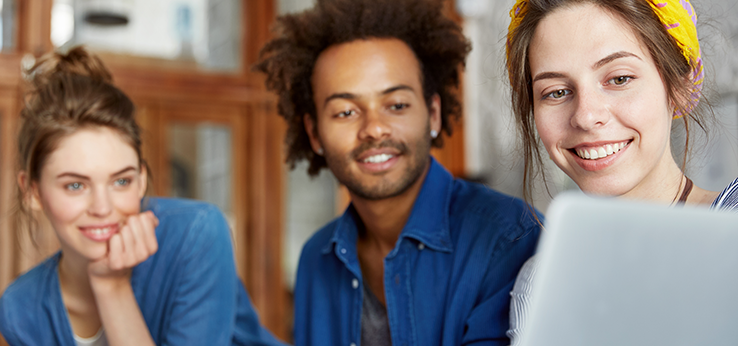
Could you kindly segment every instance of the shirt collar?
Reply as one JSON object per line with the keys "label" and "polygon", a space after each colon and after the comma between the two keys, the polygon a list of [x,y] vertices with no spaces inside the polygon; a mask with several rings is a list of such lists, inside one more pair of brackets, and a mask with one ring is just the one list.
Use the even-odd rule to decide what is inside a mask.
{"label": "shirt collar", "polygon": [[[416,199],[410,216],[402,231],[398,240],[398,244],[405,238],[412,238],[422,243],[427,247],[437,251],[452,252],[452,247],[448,220],[451,196],[453,191],[453,176],[431,156],[431,164],[422,187]],[[358,232],[357,224],[362,221],[351,203],[346,211],[338,220],[332,236],[322,250],[325,255],[335,248],[337,256],[351,261],[351,258],[347,258],[346,248],[353,250],[349,257],[354,257]],[[398,250],[397,245],[390,256]]]}

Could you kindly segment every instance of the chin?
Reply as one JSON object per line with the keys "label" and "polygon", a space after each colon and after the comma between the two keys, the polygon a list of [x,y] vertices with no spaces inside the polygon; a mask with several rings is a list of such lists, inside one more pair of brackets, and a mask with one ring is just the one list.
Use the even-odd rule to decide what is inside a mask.
{"label": "chin", "polygon": [[586,194],[595,196],[610,197],[615,197],[623,195],[631,189],[621,186],[615,186],[608,184],[599,184],[591,182],[587,184],[581,184],[577,183],[580,189]]}

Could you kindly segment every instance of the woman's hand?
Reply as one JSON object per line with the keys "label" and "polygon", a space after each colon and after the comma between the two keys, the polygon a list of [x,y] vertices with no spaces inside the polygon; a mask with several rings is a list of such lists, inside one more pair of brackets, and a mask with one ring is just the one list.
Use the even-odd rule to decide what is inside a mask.
{"label": "woman's hand", "polygon": [[144,261],[156,252],[158,247],[155,231],[159,221],[150,210],[142,213],[128,217],[118,233],[112,236],[108,242],[108,254],[103,258],[89,264],[88,271],[93,290],[102,286],[114,286],[129,282],[132,268]]}
{"label": "woman's hand", "polygon": [[159,222],[152,212],[148,211],[127,218],[126,222],[117,234],[113,235],[108,242],[108,252],[105,257],[89,264],[88,269],[91,285],[100,317],[109,345],[113,346],[128,345],[146,346],[154,343],[137,302],[131,284],[130,279],[132,268],[144,261],[157,251],[158,243],[155,234],[155,230]]}

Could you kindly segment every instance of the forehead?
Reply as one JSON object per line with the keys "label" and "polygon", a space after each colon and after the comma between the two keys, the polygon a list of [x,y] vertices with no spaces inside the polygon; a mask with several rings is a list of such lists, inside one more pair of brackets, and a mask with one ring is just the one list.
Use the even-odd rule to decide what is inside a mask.
{"label": "forehead", "polygon": [[421,75],[420,64],[411,48],[401,40],[392,38],[388,39],[374,39],[358,40],[330,46],[319,55],[314,68],[311,82],[316,99],[333,93],[372,94],[400,84],[411,86],[419,93],[421,89]]}
{"label": "forehead", "polygon": [[532,73],[543,71],[557,70],[568,67],[590,66],[604,57],[619,51],[625,51],[635,54],[644,59],[650,58],[633,30],[623,19],[607,10],[593,4],[585,3],[560,8],[547,15],[538,25],[529,46],[529,58]]}
{"label": "forehead", "polygon": [[132,145],[126,141],[120,133],[106,127],[82,128],[61,139],[56,148],[49,156],[42,170],[72,170],[82,174],[99,172],[104,173],[117,171],[122,167],[133,165],[137,168],[139,160],[138,155]]}

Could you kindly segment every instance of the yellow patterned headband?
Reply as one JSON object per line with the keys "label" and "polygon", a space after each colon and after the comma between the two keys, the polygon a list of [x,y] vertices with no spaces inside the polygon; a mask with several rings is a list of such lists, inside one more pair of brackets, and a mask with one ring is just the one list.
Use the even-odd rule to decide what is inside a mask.
{"label": "yellow patterned headband", "polygon": [[[693,69],[690,77],[693,82],[692,94],[685,109],[675,111],[674,117],[680,117],[692,111],[699,101],[704,77],[704,73],[696,27],[697,18],[694,9],[688,0],[646,0],[669,33],[676,41],[684,57]],[[512,35],[521,23],[528,10],[528,0],[518,0],[510,12],[511,21],[508,30],[507,47],[508,61],[509,59],[509,46]]]}

